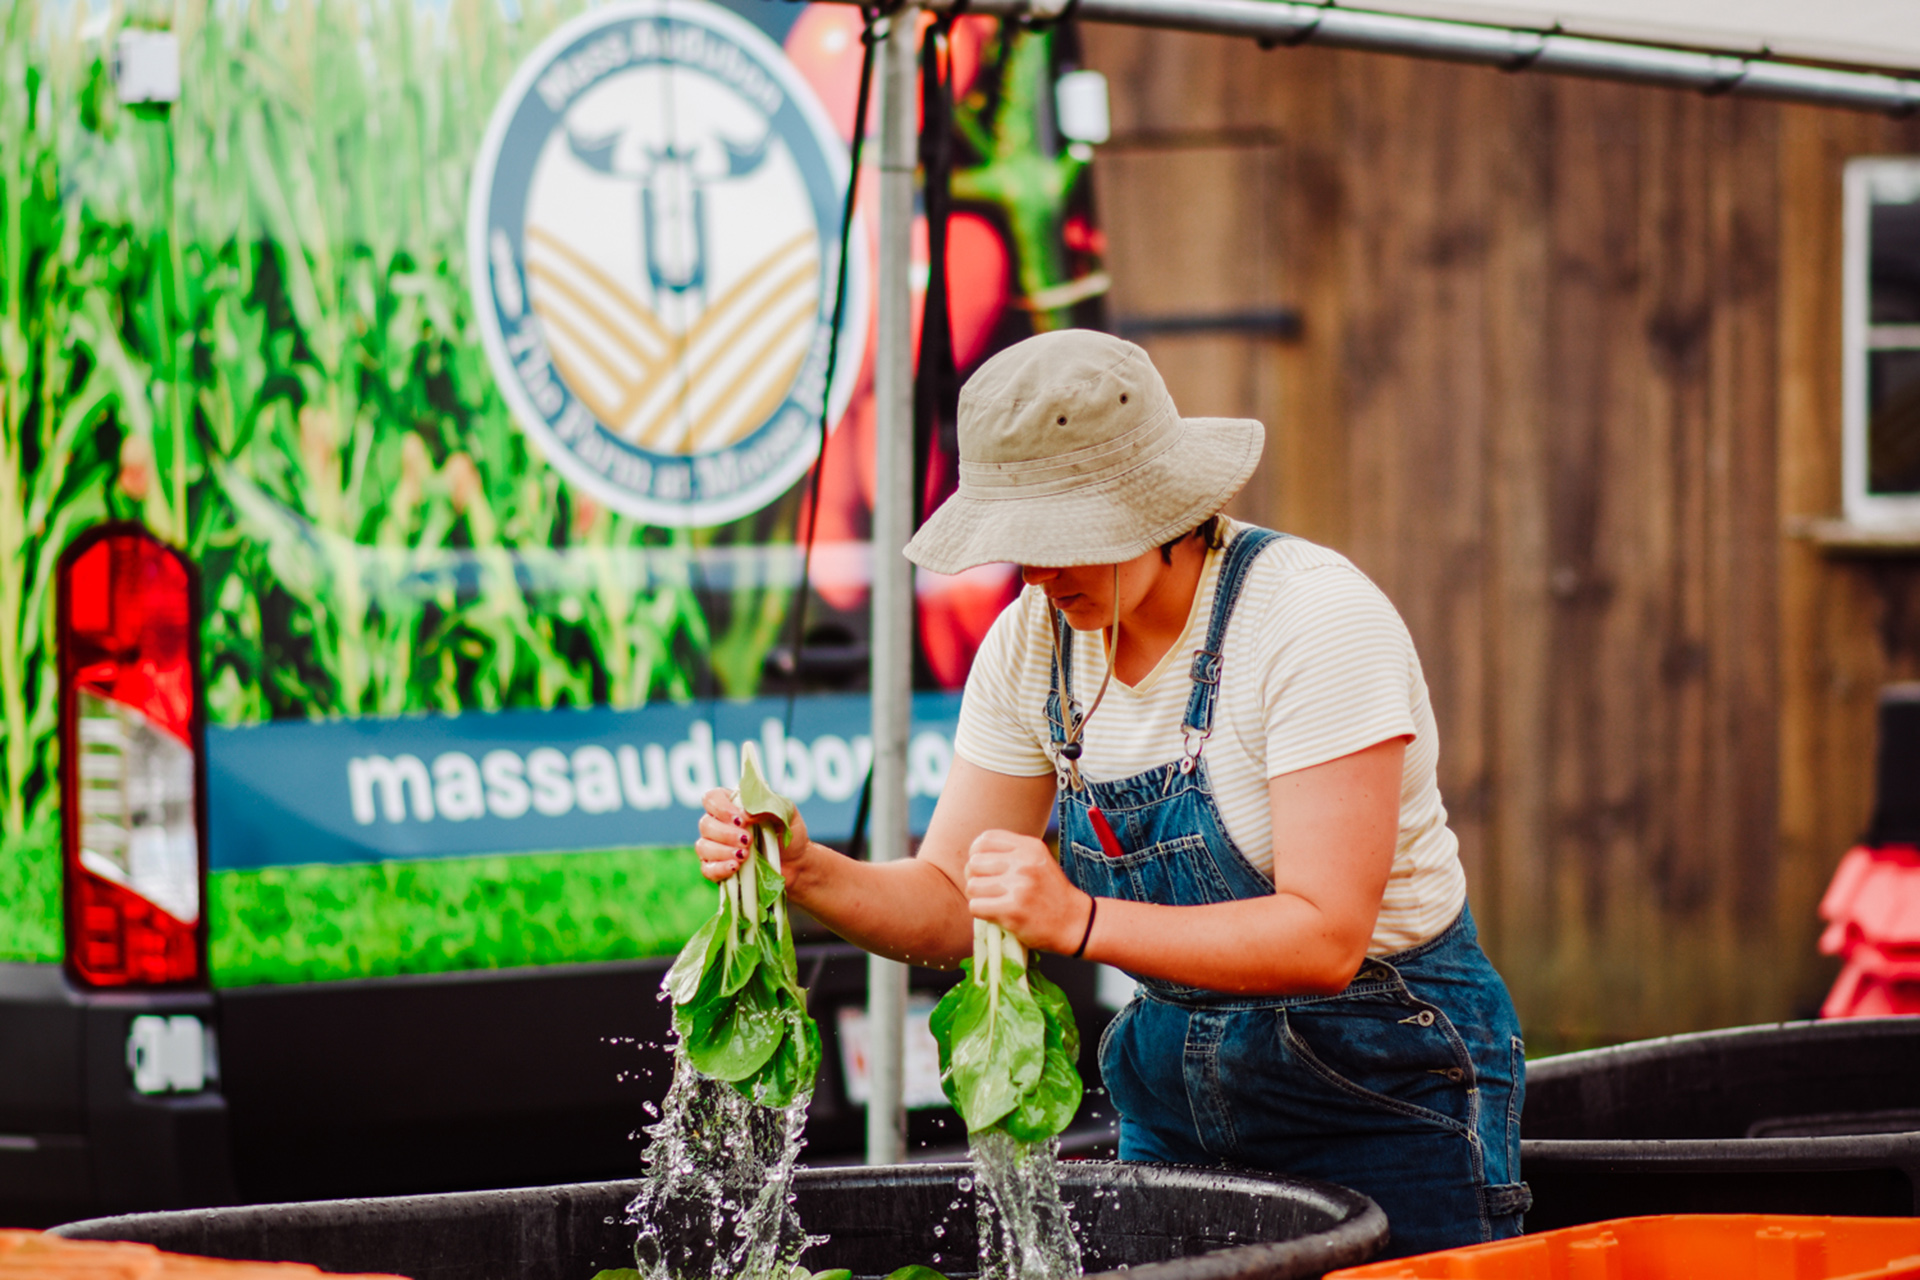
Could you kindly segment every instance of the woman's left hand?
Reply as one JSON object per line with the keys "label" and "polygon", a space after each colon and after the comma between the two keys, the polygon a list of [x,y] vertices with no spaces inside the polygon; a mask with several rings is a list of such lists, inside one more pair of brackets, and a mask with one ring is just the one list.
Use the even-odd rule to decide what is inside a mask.
{"label": "woman's left hand", "polygon": [[966,867],[966,891],[972,916],[1001,926],[1029,948],[1071,954],[1079,947],[1092,907],[1090,896],[1070,883],[1042,840],[1004,830],[987,830],[974,839],[969,849]]}

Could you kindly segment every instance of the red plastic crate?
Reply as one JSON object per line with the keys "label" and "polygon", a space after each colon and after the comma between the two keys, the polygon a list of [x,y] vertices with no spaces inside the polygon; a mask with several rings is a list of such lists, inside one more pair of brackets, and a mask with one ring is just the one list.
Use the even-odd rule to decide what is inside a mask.
{"label": "red plastic crate", "polygon": [[1920,1280],[1920,1218],[1851,1218],[1756,1214],[1752,1215],[1664,1215],[1613,1220],[1331,1272],[1325,1280],[1841,1280]]}
{"label": "red plastic crate", "polygon": [[1820,905],[1820,915],[1829,922],[1820,940],[1821,952],[1842,957],[1846,965],[1823,1006],[1822,1017],[1879,1017],[1920,1013],[1920,849],[1903,845],[1853,848],[1843,859]]}

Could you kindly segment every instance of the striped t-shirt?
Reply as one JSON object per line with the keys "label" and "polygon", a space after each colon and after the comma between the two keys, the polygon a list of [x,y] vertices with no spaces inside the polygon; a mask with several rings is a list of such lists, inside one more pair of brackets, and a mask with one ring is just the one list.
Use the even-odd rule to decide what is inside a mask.
{"label": "striped t-shirt", "polygon": [[[1368,954],[1380,957],[1425,942],[1446,929],[1465,903],[1465,879],[1437,783],[1438,737],[1418,657],[1402,619],[1383,593],[1343,555],[1303,540],[1290,538],[1271,543],[1255,558],[1224,639],[1214,727],[1203,753],[1228,835],[1258,870],[1271,872],[1273,844],[1268,780],[1407,734],[1397,848]],[[979,767],[1015,777],[1053,774],[1045,707],[1050,675],[1049,608],[1043,591],[1031,586],[999,616],[976,657],[965,690],[956,740],[956,752]],[[1114,680],[1085,731],[1084,777],[1109,782],[1180,758],[1193,655],[1204,643],[1223,552],[1209,552],[1185,631],[1154,669],[1137,687]],[[1099,632],[1075,635],[1073,692],[1082,705],[1090,703],[1106,669]],[[1230,522],[1228,536],[1247,526]]]}

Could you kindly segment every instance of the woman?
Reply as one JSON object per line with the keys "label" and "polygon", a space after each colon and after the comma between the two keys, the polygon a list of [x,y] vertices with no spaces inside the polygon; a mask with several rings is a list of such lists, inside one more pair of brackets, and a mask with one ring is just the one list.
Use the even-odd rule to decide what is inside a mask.
{"label": "woman", "polygon": [[[1437,738],[1417,655],[1392,604],[1341,555],[1217,515],[1258,463],[1263,431],[1256,421],[1181,418],[1143,350],[1105,334],[1068,330],[1034,337],[995,356],[969,381],[960,400],[961,485],[906,548],[915,563],[942,574],[1000,560],[1021,564],[1026,590],[999,618],[975,661],[963,699],[954,764],[917,858],[887,865],[856,862],[810,841],[797,825],[782,860],[790,897],[843,937],[878,953],[920,965],[950,966],[971,953],[971,920],[997,922],[1029,947],[1119,966],[1141,984],[1100,1043],[1102,1078],[1119,1113],[1121,1158],[1261,1168],[1353,1186],[1382,1204],[1398,1256],[1517,1234],[1529,1197],[1517,1168],[1524,1054],[1508,993],[1476,942],[1459,861],[1436,784]],[[723,790],[708,794],[697,850],[709,879],[724,880],[746,855],[744,819]],[[1041,838],[1058,803],[1059,861]]]}

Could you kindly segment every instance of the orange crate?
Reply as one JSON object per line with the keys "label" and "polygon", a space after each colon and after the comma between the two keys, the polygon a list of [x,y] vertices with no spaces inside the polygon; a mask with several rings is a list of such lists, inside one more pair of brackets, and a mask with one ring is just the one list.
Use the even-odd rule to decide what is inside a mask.
{"label": "orange crate", "polygon": [[0,1231],[0,1280],[403,1280],[390,1276],[332,1277],[307,1264],[231,1261],[165,1253],[148,1244],[77,1241],[26,1231]]}
{"label": "orange crate", "polygon": [[1335,1271],[1325,1280],[1920,1280],[1920,1218],[1856,1218],[1750,1214],[1746,1215],[1666,1215],[1619,1219]]}

